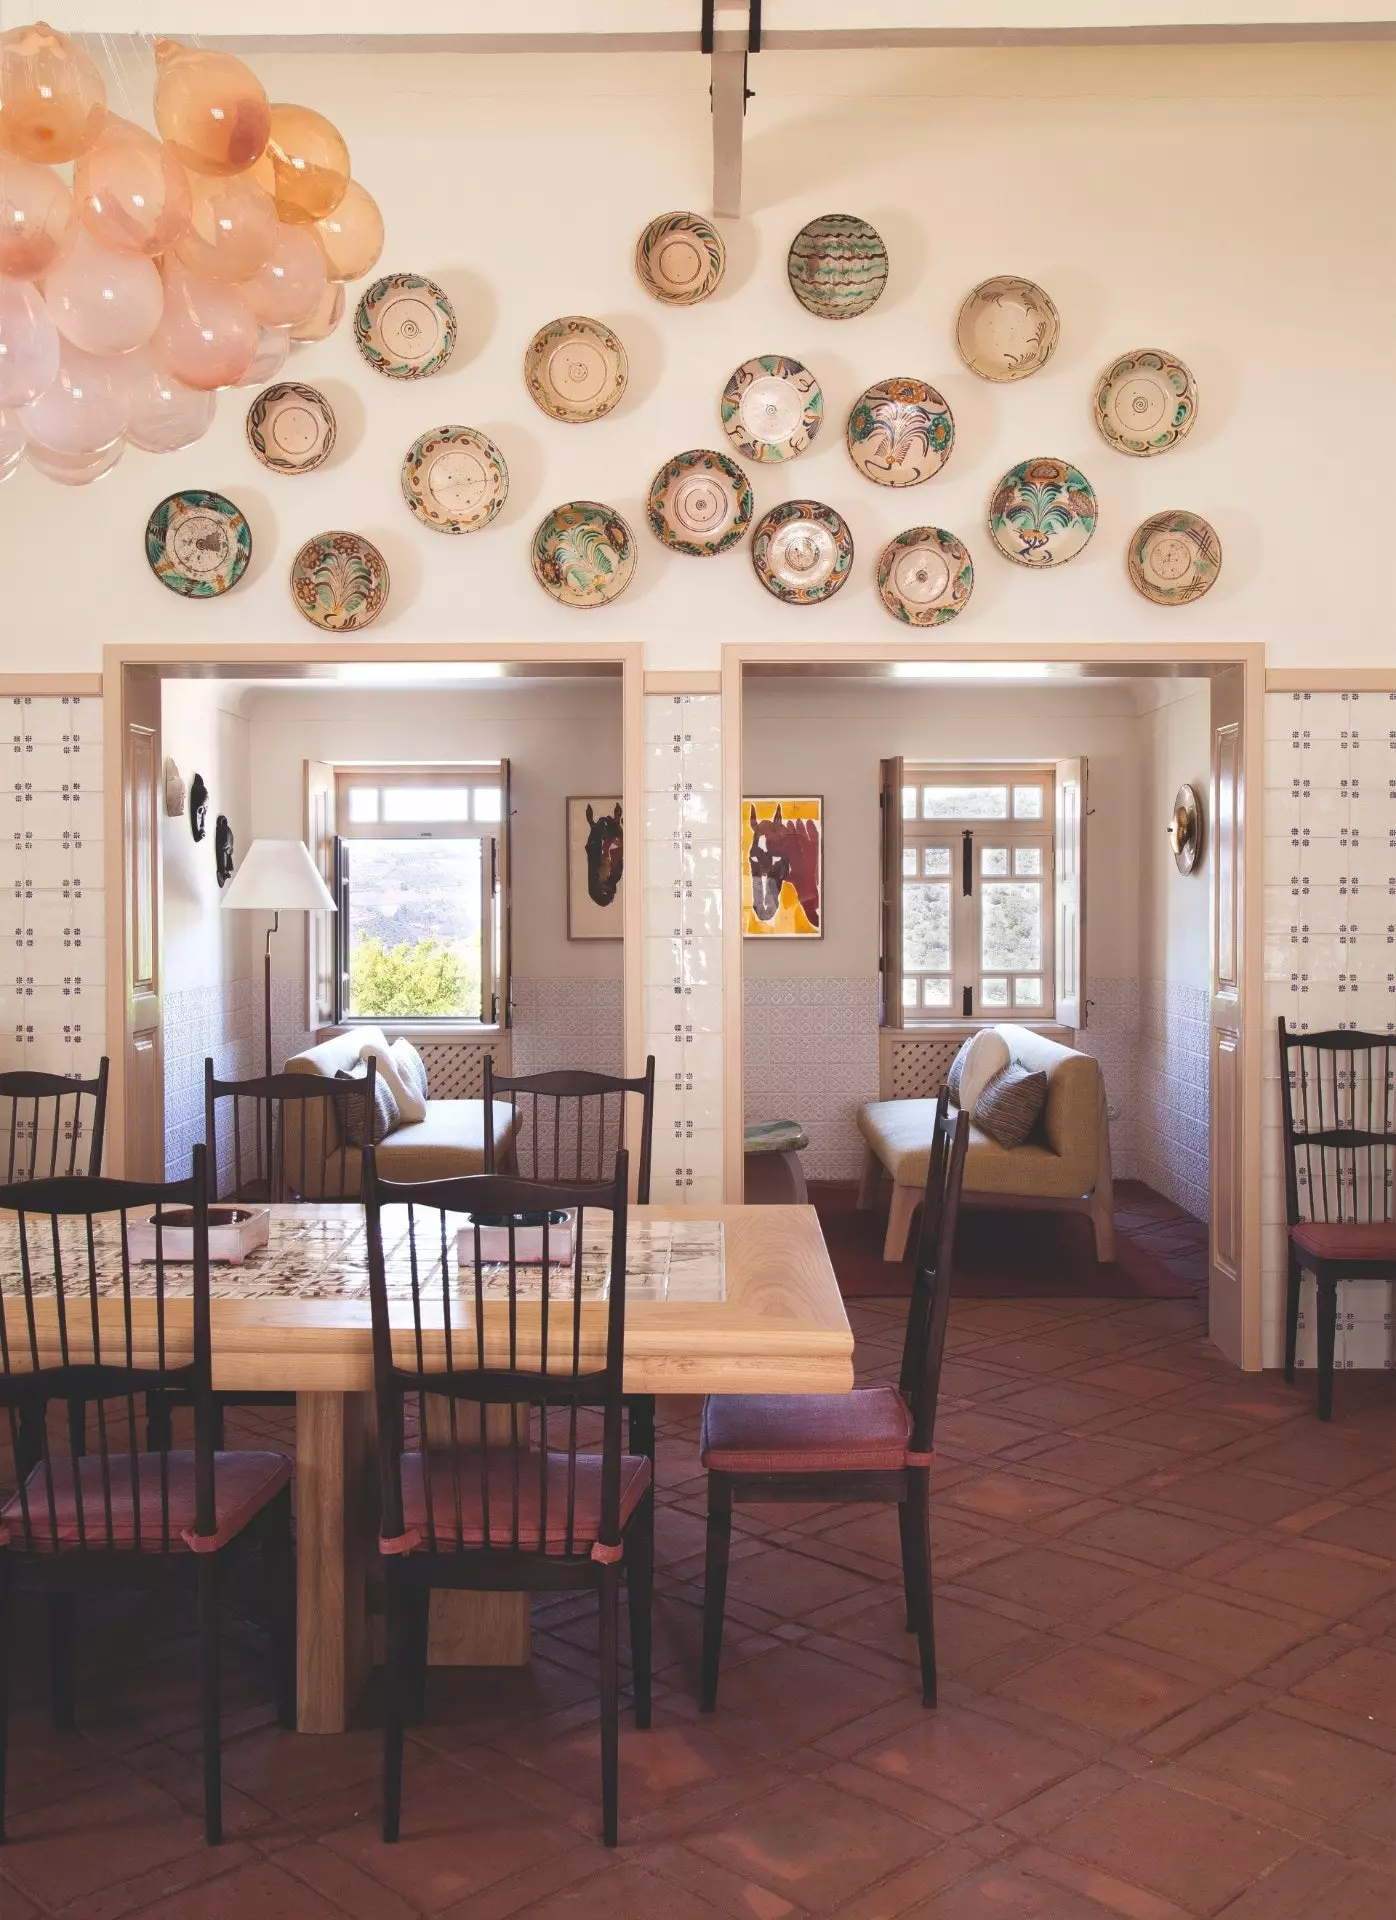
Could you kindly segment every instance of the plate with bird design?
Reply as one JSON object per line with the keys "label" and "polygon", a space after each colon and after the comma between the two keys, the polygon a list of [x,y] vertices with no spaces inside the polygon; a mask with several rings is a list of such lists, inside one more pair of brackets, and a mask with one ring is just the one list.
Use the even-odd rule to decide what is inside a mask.
{"label": "plate with bird design", "polygon": [[1132,535],[1127,551],[1127,566],[1133,586],[1145,597],[1159,605],[1184,605],[1201,597],[1215,582],[1221,567],[1221,544],[1215,530],[1200,515],[1176,508],[1157,513],[1141,524]]}
{"label": "plate with bird design", "polygon": [[823,391],[811,371],[797,360],[785,355],[762,355],[746,361],[731,374],[721,395],[720,410],[723,427],[739,453],[766,464],[792,459],[807,450],[821,428],[823,417]]}
{"label": "plate with bird design", "polygon": [[1092,413],[1101,436],[1116,450],[1139,458],[1168,451],[1189,433],[1196,419],[1197,387],[1191,371],[1176,356],[1159,349],[1141,349],[1120,356],[1103,371],[1096,384]]}
{"label": "plate with bird design", "polygon": [[1097,497],[1087,478],[1070,463],[1053,457],[1039,457],[1019,463],[1001,478],[992,498],[988,518],[989,531],[999,551],[1018,564],[1041,568],[1062,564],[1076,556],[1087,544],[1096,528],[1098,513]]}
{"label": "plate with bird design", "polygon": [[623,592],[634,575],[637,553],[635,538],[628,525],[612,507],[595,501],[579,500],[560,505],[547,514],[537,528],[532,542],[531,563],[535,577],[552,598],[565,607],[589,609],[609,604]]}
{"label": "plate with bird design", "polygon": [[168,495],[151,513],[144,536],[148,566],[165,587],[187,598],[209,598],[227,592],[243,575],[251,558],[251,531],[241,511],[226,496],[206,490],[191,490]]}
{"label": "plate with bird design", "polygon": [[676,552],[705,557],[724,552],[741,540],[751,523],[753,508],[751,484],[742,469],[725,454],[700,448],[673,457],[657,472],[648,494],[647,513],[651,530],[662,543]]}
{"label": "plate with bird design", "polygon": [[919,484],[936,474],[949,458],[954,442],[954,423],[950,408],[939,392],[925,382],[907,376],[881,380],[864,391],[850,412],[846,433],[848,452],[858,470],[875,484],[891,487],[907,487]]}
{"label": "plate with bird design", "polygon": [[937,527],[916,527],[900,533],[884,549],[877,568],[877,585],[883,604],[894,617],[913,627],[930,627],[946,623],[962,611],[973,589],[973,565],[967,549],[955,535]]}
{"label": "plate with bird design", "polygon": [[811,221],[796,235],[788,254],[787,269],[790,286],[803,306],[819,317],[840,320],[860,315],[872,307],[885,290],[888,277],[888,253],[883,239],[866,220],[847,214],[828,214]]}
{"label": "plate with bird design", "polygon": [[792,605],[809,605],[829,599],[845,584],[851,569],[854,552],[852,535],[841,515],[825,504],[805,498],[784,502],[768,511],[757,524],[753,537],[752,558],[757,577],[770,593]]}
{"label": "plate with bird design", "polygon": [[1015,275],[997,275],[977,285],[963,301],[956,323],[956,344],[963,360],[974,373],[991,382],[1008,382],[1028,377],[1047,364],[1058,344],[1060,322],[1057,309],[1045,291],[1034,283]]}
{"label": "plate with bird design", "polygon": [[524,376],[531,398],[550,418],[568,424],[592,423],[612,411],[624,394],[628,383],[628,355],[618,337],[600,321],[574,314],[551,321],[535,333],[525,353]]}
{"label": "plate with bird design", "polygon": [[292,564],[290,580],[294,603],[305,618],[325,631],[338,634],[359,631],[378,617],[387,601],[390,583],[387,565],[380,551],[365,537],[339,529],[317,534],[302,545]]}
{"label": "plate with bird design", "polygon": [[636,274],[645,290],[664,305],[679,306],[694,305],[709,297],[721,282],[726,266],[726,249],[720,234],[712,223],[691,212],[677,211],[658,216],[645,227],[637,242],[635,257]]}

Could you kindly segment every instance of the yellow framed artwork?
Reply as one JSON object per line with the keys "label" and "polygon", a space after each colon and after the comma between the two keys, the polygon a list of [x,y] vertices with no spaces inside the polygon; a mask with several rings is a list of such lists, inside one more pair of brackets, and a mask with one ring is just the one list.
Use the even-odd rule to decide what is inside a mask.
{"label": "yellow framed artwork", "polygon": [[742,802],[742,933],[751,938],[822,938],[822,797],[780,797],[745,797]]}

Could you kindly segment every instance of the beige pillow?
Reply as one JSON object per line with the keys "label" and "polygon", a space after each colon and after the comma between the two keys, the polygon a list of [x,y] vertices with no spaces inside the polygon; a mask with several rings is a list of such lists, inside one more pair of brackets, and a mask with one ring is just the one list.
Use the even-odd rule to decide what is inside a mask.
{"label": "beige pillow", "polygon": [[[372,1134],[373,1145],[377,1145],[401,1123],[401,1117],[391,1092],[380,1077],[375,1079],[374,1120]],[[347,1146],[361,1149],[365,1143],[365,1104],[362,1098],[351,1098],[338,1104],[338,1116]],[[368,1072],[362,1062],[360,1068],[353,1073],[340,1069],[335,1076],[336,1081],[364,1084]]]}
{"label": "beige pillow", "polygon": [[403,1125],[419,1123],[426,1118],[426,1102],[403,1076],[400,1062],[389,1048],[379,1040],[365,1039],[361,1045],[359,1058],[363,1061],[375,1059],[379,1080],[385,1083],[399,1111]]}
{"label": "beige pillow", "polygon": [[960,1075],[960,1097],[957,1104],[974,1118],[980,1097],[991,1080],[1009,1065],[1011,1056],[1007,1041],[993,1028],[983,1028],[971,1038]]}
{"label": "beige pillow", "polygon": [[390,1050],[399,1068],[400,1075],[425,1103],[429,1097],[427,1068],[419,1052],[405,1037],[400,1037],[392,1043]]}

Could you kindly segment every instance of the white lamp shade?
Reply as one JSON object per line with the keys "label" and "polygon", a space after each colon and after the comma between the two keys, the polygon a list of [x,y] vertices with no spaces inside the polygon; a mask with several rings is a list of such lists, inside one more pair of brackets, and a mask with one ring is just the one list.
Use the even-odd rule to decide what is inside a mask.
{"label": "white lamp shade", "polygon": [[293,911],[336,911],[336,904],[304,843],[298,840],[254,839],[220,901],[221,908],[264,910],[270,912]]}

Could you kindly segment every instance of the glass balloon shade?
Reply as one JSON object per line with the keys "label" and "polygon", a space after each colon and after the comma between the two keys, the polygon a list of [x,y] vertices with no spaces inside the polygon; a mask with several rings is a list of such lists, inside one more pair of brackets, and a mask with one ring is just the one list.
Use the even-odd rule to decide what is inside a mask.
{"label": "glass balloon shade", "polygon": [[165,293],[162,317],[151,340],[155,361],[184,385],[202,392],[238,383],[258,352],[259,322],[238,289],[192,275],[177,259],[166,260],[164,272]]}
{"label": "glass balloon shade", "polygon": [[18,468],[24,454],[26,442],[17,414],[12,411],[0,410],[0,483],[10,477]]}
{"label": "glass balloon shade", "polygon": [[149,341],[163,314],[164,288],[154,262],[138,255],[116,254],[99,245],[80,227],[69,252],[51,269],[44,283],[44,300],[61,336],[90,354],[125,354]]}
{"label": "glass balloon shade", "polygon": [[127,390],[128,418],[126,437],[131,445],[154,454],[178,451],[198,441],[213,423],[217,405],[216,393],[189,388],[161,368],[150,345],[124,358],[120,366]]}
{"label": "glass balloon shade", "polygon": [[0,278],[0,406],[19,409],[45,391],[57,378],[60,356],[60,338],[49,311],[35,286],[27,281]]}
{"label": "glass balloon shade", "polygon": [[307,320],[289,330],[291,341],[302,344],[322,340],[333,333],[343,315],[346,303],[345,288],[342,282],[330,281],[314,312]]}
{"label": "glass balloon shade", "polygon": [[290,335],[286,329],[261,326],[257,354],[248,370],[237,384],[246,387],[260,386],[273,380],[283,368],[289,353]]}
{"label": "glass balloon shade", "polygon": [[81,221],[97,242],[113,251],[154,257],[171,249],[189,225],[192,203],[188,176],[161,141],[128,121],[111,114],[94,146],[77,161],[72,189]]}
{"label": "glass balloon shade", "polygon": [[90,484],[110,472],[123,456],[126,444],[124,438],[119,438],[96,455],[67,456],[31,443],[26,448],[27,463],[49,480],[68,486],[80,486]]}
{"label": "glass balloon shade", "polygon": [[228,177],[241,174],[264,153],[270,129],[270,106],[262,85],[247,64],[228,53],[191,48],[163,37],[154,43],[157,68],[154,108],[157,127],[173,155],[186,168],[197,174]]}
{"label": "glass balloon shade", "polygon": [[106,115],[106,89],[95,63],[79,43],[39,22],[0,33],[0,148],[39,164],[61,164],[76,159],[90,148],[102,130]]}
{"label": "glass balloon shade", "polygon": [[324,294],[327,279],[325,258],[312,227],[280,224],[276,246],[267,264],[241,284],[239,290],[263,326],[276,327],[298,325],[314,312]]}
{"label": "glass balloon shade", "polygon": [[59,259],[72,240],[75,225],[71,195],[59,176],[50,168],[0,150],[0,274],[23,280],[40,278]]}
{"label": "glass balloon shade", "polygon": [[81,461],[95,458],[124,436],[129,408],[126,387],[116,357],[91,355],[63,341],[57,377],[45,391],[21,409],[20,418],[26,440],[55,455]]}
{"label": "glass balloon shade", "polygon": [[235,283],[246,279],[265,265],[277,244],[278,224],[275,202],[248,173],[222,178],[190,174],[191,221],[175,247],[179,258],[190,270],[207,279]]}
{"label": "glass balloon shade", "polygon": [[290,103],[273,103],[271,110],[271,128],[267,148],[274,175],[274,194],[280,219],[293,223],[310,223],[331,215],[345,196],[350,176],[350,158],[346,142],[331,122],[313,109]]}
{"label": "glass balloon shade", "polygon": [[316,222],[316,231],[326,258],[331,279],[342,281],[358,279],[370,272],[380,258],[384,240],[384,225],[381,212],[371,195],[356,181],[351,179],[343,198],[333,212]]}

